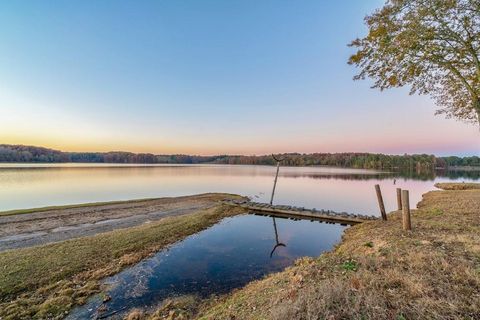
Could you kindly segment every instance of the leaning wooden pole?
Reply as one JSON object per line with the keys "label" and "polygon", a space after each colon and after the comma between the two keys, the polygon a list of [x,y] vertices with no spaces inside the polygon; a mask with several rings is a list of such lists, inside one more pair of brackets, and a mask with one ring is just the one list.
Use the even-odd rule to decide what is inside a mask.
{"label": "leaning wooden pole", "polygon": [[402,210],[402,193],[401,195],[402,191],[401,188],[397,188],[396,190],[397,200],[397,204],[398,210]]}
{"label": "leaning wooden pole", "polygon": [[274,195],[276,187],[279,171],[280,163],[280,162],[281,161],[277,161],[276,173],[274,181],[274,183],[271,196],[270,202],[271,206],[273,203]]}
{"label": "leaning wooden pole", "polygon": [[413,229],[412,228],[411,221],[411,216],[409,204],[409,191],[407,190],[402,190],[402,200],[403,212],[402,210],[403,229],[408,231]]}
{"label": "leaning wooden pole", "polygon": [[375,186],[375,187],[377,198],[381,214],[383,220],[385,221],[387,220],[387,216],[386,213],[383,199],[380,187],[377,183]]}
{"label": "leaning wooden pole", "polygon": [[274,181],[274,183],[273,187],[270,201],[270,205],[274,204],[273,203],[274,195],[276,187],[279,171],[280,166],[280,162],[283,161],[283,158],[279,158],[275,157],[276,156],[272,154],[273,159],[276,161],[277,165],[276,169],[276,173]]}

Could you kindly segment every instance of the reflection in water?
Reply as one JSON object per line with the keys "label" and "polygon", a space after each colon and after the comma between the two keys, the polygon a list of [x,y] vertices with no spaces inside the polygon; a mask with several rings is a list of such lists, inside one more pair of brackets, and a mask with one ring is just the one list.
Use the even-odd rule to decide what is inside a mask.
{"label": "reflection in water", "polygon": [[[272,179],[275,174],[275,166],[186,165],[126,166],[64,164],[42,165],[38,168],[32,168],[27,165],[0,164],[0,211],[4,210],[89,202],[186,195],[210,192],[227,192],[250,196],[260,202],[269,202],[272,188]],[[335,210],[361,214],[377,214],[377,205],[373,186],[377,183],[381,185],[388,212],[395,209],[395,186],[410,190],[412,206],[421,199],[421,194],[432,189],[435,182],[456,180],[461,181],[471,181],[479,178],[478,172],[453,172],[433,174],[418,174],[414,172],[394,173],[380,173],[376,171],[323,167],[281,167],[275,193],[276,204],[282,204]]]}
{"label": "reflection in water", "polygon": [[[276,156],[272,154],[273,159],[276,161],[276,170],[273,187],[271,196],[270,201],[270,205],[273,205],[273,201],[275,193],[276,186],[278,178],[280,165],[284,158],[276,157]],[[279,242],[277,227],[275,218],[276,217],[272,216],[273,224],[275,233],[275,237],[276,243],[273,249],[270,254],[270,258],[272,258],[273,254],[277,248],[282,246],[286,248],[286,245],[282,243]]]}
{"label": "reflection in water", "polygon": [[276,242],[273,248],[273,249],[270,254],[270,257],[271,259],[275,251],[278,247],[286,247],[286,244],[279,242],[279,239],[277,227],[275,217],[272,217],[274,229],[275,234],[275,238]]}
{"label": "reflection in water", "polygon": [[[268,217],[252,215],[244,215],[225,219],[221,223],[190,237],[122,272],[106,280],[109,285],[108,294],[112,299],[104,304],[98,298],[90,300],[86,305],[75,309],[69,319],[87,319],[95,316],[98,308],[104,309],[102,315],[114,314],[119,315],[131,308],[155,306],[168,297],[193,294],[204,298],[214,294],[223,294],[242,286],[253,280],[261,278],[267,274],[279,271],[292,264],[295,259],[305,256],[314,257],[331,248],[338,242],[345,227],[338,225],[317,223],[305,220],[297,221],[285,219],[276,219],[275,233],[272,232],[272,220]],[[278,230],[282,231],[281,235],[287,246],[277,246],[275,254],[271,255],[271,248],[278,243]]]}

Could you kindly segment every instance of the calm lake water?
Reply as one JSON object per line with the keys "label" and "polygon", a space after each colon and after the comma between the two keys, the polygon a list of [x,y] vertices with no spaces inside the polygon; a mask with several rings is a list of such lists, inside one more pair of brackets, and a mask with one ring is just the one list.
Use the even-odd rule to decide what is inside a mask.
{"label": "calm lake water", "polygon": [[[234,193],[252,197],[256,201],[269,202],[275,168],[267,166],[192,165],[128,165],[106,164],[0,164],[0,211],[14,209],[103,201],[156,197],[187,195],[209,192],[223,192]],[[405,175],[382,173],[372,171],[325,167],[281,167],[274,203],[301,206],[308,208],[328,209],[353,213],[378,214],[374,185],[379,182],[383,191],[387,210],[395,209],[395,188],[399,187],[410,190],[410,198],[413,207],[420,200],[423,193],[433,189],[434,182],[447,181],[471,181],[478,180],[478,173],[466,173],[467,177],[460,175],[442,176],[409,174]]]}
{"label": "calm lake water", "polygon": [[[278,241],[287,246],[280,246],[271,254],[277,242],[272,218],[252,215],[243,215],[227,219],[170,247],[106,280],[108,292],[112,299],[103,305],[100,297],[94,297],[85,305],[74,310],[69,319],[85,319],[95,317],[100,306],[106,310],[102,315],[114,313],[117,318],[132,307],[154,307],[167,297],[189,294],[205,297],[213,293],[220,294],[242,286],[269,273],[281,270],[292,263],[296,258],[304,256],[317,256],[337,243],[346,227],[316,222],[276,219]],[[275,168],[267,166],[187,165],[110,165],[74,164],[36,165],[0,164],[0,210],[4,210],[79,203],[195,194],[209,192],[226,192],[248,196],[259,202],[269,202]],[[325,167],[281,167],[274,203],[365,214],[379,215],[374,188],[375,184],[381,184],[387,211],[395,209],[397,187],[409,190],[412,208],[420,200],[422,194],[435,188],[433,183],[447,181],[476,181],[480,178],[478,172],[437,174],[385,173],[375,171]]]}
{"label": "calm lake water", "polygon": [[105,280],[108,288],[107,293],[112,299],[104,304],[99,297],[94,297],[85,305],[73,310],[68,319],[93,319],[98,316],[108,318],[121,319],[125,312],[133,308],[149,308],[157,306],[165,298],[192,294],[204,298],[214,294],[224,294],[235,288],[243,286],[253,280],[261,278],[269,273],[279,271],[292,264],[297,258],[305,256],[318,256],[338,242],[345,227],[339,225],[325,224],[303,220],[297,221],[275,218],[278,240],[282,245],[277,246],[275,230],[272,218],[252,215],[243,215],[226,219],[210,228],[190,237],[122,272]]}

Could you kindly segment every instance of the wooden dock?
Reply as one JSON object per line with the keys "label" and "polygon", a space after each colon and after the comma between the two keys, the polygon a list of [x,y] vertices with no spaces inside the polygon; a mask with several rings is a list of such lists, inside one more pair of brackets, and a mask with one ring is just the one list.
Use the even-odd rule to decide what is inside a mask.
{"label": "wooden dock", "polygon": [[264,215],[283,218],[300,219],[304,219],[318,221],[323,221],[329,223],[337,223],[347,225],[352,225],[364,222],[378,219],[378,217],[372,216],[354,214],[350,214],[346,212],[337,212],[330,210],[325,210],[307,209],[300,207],[280,205],[270,205],[265,203],[261,203],[249,201],[239,201],[233,200],[224,202],[230,205],[237,206],[250,210],[254,213],[258,213]]}

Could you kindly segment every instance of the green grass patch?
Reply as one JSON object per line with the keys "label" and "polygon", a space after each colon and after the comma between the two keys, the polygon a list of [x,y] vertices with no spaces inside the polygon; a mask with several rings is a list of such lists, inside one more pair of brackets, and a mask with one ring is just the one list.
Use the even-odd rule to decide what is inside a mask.
{"label": "green grass patch", "polygon": [[365,247],[373,248],[374,245],[373,244],[371,241],[369,241],[365,243],[364,244]]}
{"label": "green grass patch", "polygon": [[347,260],[342,264],[342,268],[347,271],[357,271],[358,269],[358,265],[356,261],[352,260]]}
{"label": "green grass patch", "polygon": [[428,214],[426,215],[435,216],[439,216],[444,214],[444,211],[442,209],[436,208],[431,208],[430,210],[426,210],[424,211]]}

